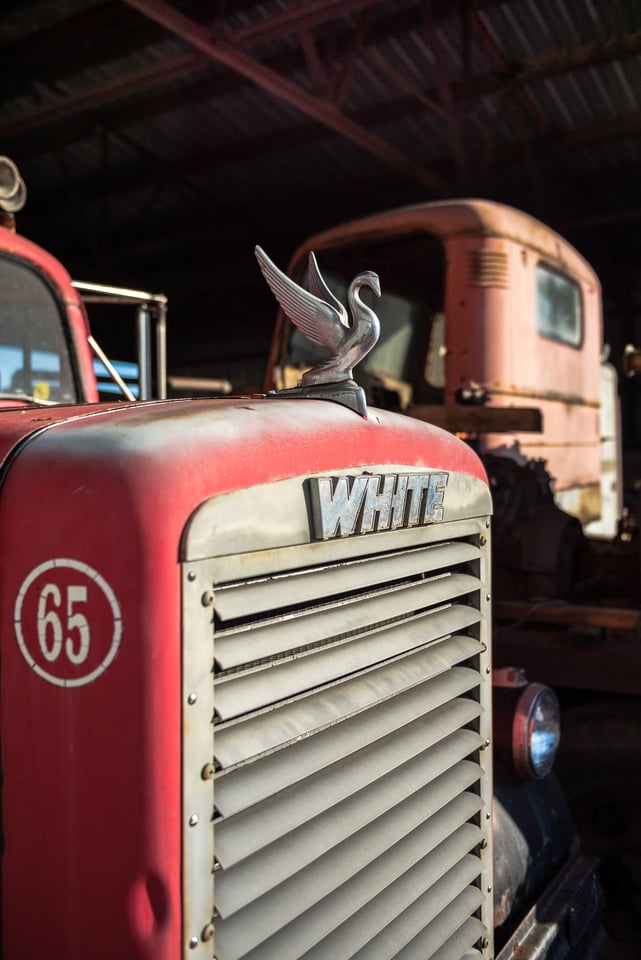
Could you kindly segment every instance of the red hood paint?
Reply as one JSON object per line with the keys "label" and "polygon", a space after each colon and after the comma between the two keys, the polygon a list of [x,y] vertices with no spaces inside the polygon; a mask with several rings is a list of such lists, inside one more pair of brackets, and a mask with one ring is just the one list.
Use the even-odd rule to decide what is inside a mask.
{"label": "red hood paint", "polygon": [[[1,577],[2,655],[1,691],[3,860],[2,931],[5,957],[34,956],[45,942],[48,960],[172,960],[181,955],[181,693],[181,601],[180,542],[188,518],[203,501],[220,493],[301,474],[388,463],[461,472],[485,481],[484,470],[474,453],[452,435],[409,418],[372,409],[367,420],[338,405],[322,401],[230,399],[3,412],[0,418],[0,450],[4,464],[0,501],[0,536],[5,560]],[[104,640],[87,604],[66,607],[85,580],[68,561],[94,573],[108,585],[123,617],[118,653],[100,676],[80,687],[55,685],[34,672],[21,650],[14,621],[28,605],[29,581],[62,583],[58,612],[64,626],[71,610],[88,613],[92,643]],[[55,637],[44,628],[43,643],[50,648]],[[67,561],[60,573],[51,561]]]}
{"label": "red hood paint", "polygon": [[[337,404],[319,401],[252,398],[229,398],[213,401],[178,400],[128,404],[98,404],[48,407],[21,406],[0,410],[0,469],[18,443],[55,428],[56,444],[64,438],[91,446],[91,460],[86,466],[91,470],[93,457],[128,457],[135,454],[163,464],[163,476],[174,472],[182,487],[186,465],[194,482],[199,468],[207,466],[202,498],[246,486],[277,480],[293,475],[373,463],[406,463],[409,447],[418,467],[456,471],[488,481],[481,462],[469,447],[444,430],[385,411],[371,408],[367,420]],[[212,471],[208,458],[215,453],[216,470]],[[145,477],[144,488],[149,489],[149,478]],[[180,467],[175,453],[180,450]]]}
{"label": "red hood paint", "polygon": [[12,403],[0,407],[0,474],[7,464],[12,455],[16,453],[21,443],[58,424],[74,422],[82,419],[115,410],[123,411],[127,404],[84,404],[45,406],[24,402]]}

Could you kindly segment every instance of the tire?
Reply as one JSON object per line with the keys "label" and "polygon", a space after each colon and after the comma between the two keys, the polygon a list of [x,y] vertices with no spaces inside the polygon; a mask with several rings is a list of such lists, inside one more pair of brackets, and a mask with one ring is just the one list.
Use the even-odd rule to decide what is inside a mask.
{"label": "tire", "polygon": [[601,881],[606,895],[605,926],[610,937],[623,944],[636,944],[641,958],[641,701],[598,701],[563,713],[561,742],[556,770],[574,816],[584,853],[598,856],[601,861]]}

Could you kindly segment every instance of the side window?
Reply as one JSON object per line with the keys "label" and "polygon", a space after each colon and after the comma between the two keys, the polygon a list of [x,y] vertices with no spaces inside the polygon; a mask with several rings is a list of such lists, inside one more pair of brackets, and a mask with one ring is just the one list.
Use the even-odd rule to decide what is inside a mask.
{"label": "side window", "polygon": [[63,402],[76,402],[77,395],[59,307],[50,289],[40,275],[28,265],[16,260],[0,257],[0,394],[6,397],[30,396],[42,401]]}
{"label": "side window", "polygon": [[583,335],[583,316],[581,290],[578,284],[573,280],[542,263],[537,265],[536,276],[537,329],[541,336],[575,347],[580,347]]}
{"label": "side window", "polygon": [[[378,343],[362,362],[360,369],[374,376],[381,375],[400,380],[410,380],[410,369],[413,357],[412,350],[421,317],[421,305],[418,301],[384,291],[379,300],[367,288],[360,292],[362,300],[374,309],[381,323],[381,333]],[[310,341],[292,324],[288,347],[287,364],[310,366],[326,359],[330,354]],[[347,300],[348,280],[333,273],[325,273],[325,279],[329,288],[341,303],[346,304]],[[303,285],[308,285],[305,278]]]}
{"label": "side window", "polygon": [[396,294],[383,292],[381,298],[370,297],[369,302],[378,315],[381,325],[381,334],[378,342],[372,351],[362,362],[362,369],[373,375],[379,374],[399,380],[409,381],[411,377],[412,350],[421,317],[421,306],[419,302]]}
{"label": "side window", "polygon": [[447,351],[445,343],[446,331],[446,318],[444,312],[439,311],[433,316],[425,368],[425,380],[431,387],[443,390],[446,385],[445,355]]}

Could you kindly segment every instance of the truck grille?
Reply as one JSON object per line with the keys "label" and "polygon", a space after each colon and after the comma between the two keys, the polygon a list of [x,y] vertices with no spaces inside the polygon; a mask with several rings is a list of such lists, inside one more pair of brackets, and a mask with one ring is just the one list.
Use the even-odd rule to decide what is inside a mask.
{"label": "truck grille", "polygon": [[483,682],[486,647],[483,641],[479,538],[471,536],[400,550],[309,566],[301,547],[302,565],[278,575],[213,584],[214,696],[214,749],[215,957],[219,960],[274,958],[428,958],[444,960],[474,956],[487,943],[483,885],[487,883],[487,784]]}

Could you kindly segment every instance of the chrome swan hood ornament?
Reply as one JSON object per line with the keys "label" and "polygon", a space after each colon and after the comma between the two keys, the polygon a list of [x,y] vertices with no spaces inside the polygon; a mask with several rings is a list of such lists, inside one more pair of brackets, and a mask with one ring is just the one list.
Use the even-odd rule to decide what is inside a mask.
{"label": "chrome swan hood ornament", "polygon": [[[256,245],[255,253],[264,277],[286,315],[310,341],[330,352],[330,358],[304,373],[298,387],[293,389],[297,395],[329,396],[327,389],[321,394],[320,388],[329,388],[332,394],[331,399],[340,400],[365,415],[364,392],[353,380],[353,368],[374,346],[380,334],[380,324],[375,312],[360,299],[359,292],[364,285],[370,287],[378,297],[381,293],[379,279],[376,273],[368,270],[358,274],[348,287],[348,303],[351,314],[351,321],[346,309],[329,290],[319,270],[314,253],[310,251],[308,263],[308,290],[298,285],[279,269],[260,247]],[[357,405],[350,399],[343,397],[345,393],[349,396],[355,393],[363,394]],[[312,395],[309,388],[317,388]],[[280,391],[291,395],[292,391]]]}

